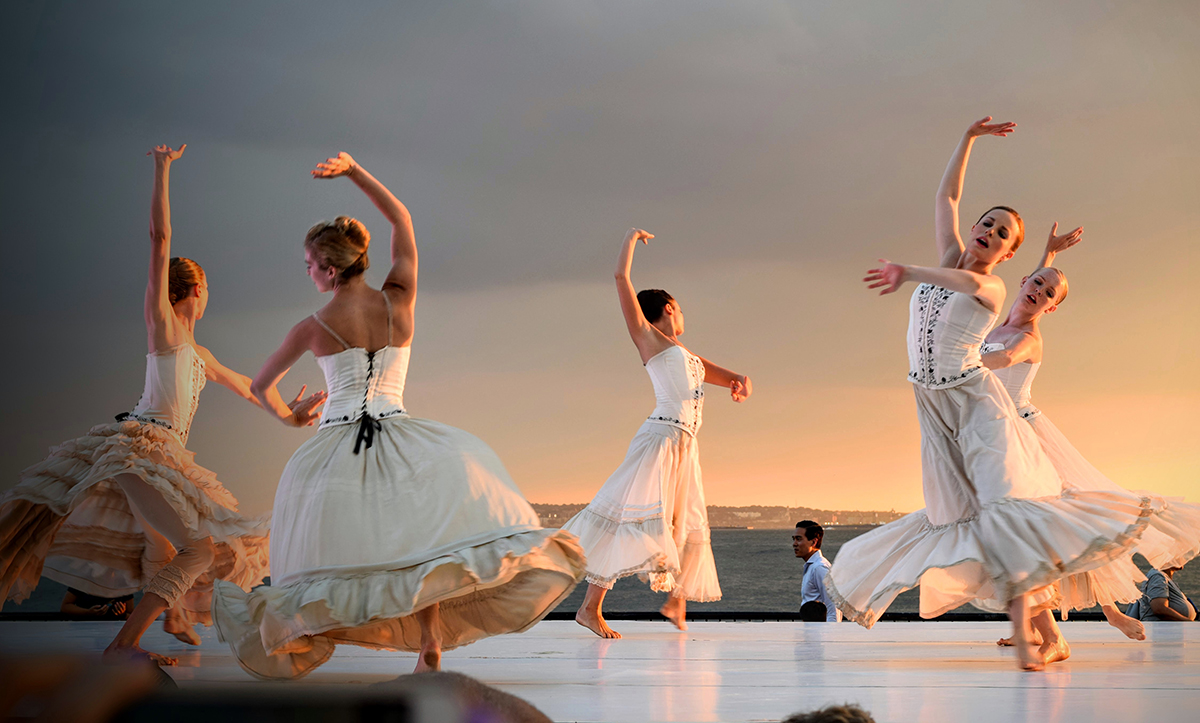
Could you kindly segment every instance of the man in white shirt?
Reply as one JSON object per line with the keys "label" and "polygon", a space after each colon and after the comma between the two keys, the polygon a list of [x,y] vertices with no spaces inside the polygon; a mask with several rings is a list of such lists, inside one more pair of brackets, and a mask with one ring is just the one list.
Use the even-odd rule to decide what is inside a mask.
{"label": "man in white shirt", "polygon": [[795,533],[792,538],[794,552],[797,557],[805,560],[801,589],[801,607],[810,602],[820,602],[825,608],[825,622],[839,622],[842,616],[830,598],[825,586],[825,579],[831,565],[820,552],[824,531],[819,523],[808,519],[797,523]]}

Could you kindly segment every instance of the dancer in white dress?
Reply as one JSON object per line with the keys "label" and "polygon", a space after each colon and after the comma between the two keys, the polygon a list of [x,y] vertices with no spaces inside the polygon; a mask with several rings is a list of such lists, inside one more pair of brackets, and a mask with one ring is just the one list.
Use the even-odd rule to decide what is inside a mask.
{"label": "dancer in white dress", "polygon": [[1020,419],[1002,384],[981,363],[980,346],[1004,299],[1004,283],[992,273],[996,265],[1011,256],[1023,239],[1023,224],[1014,210],[992,206],[974,225],[965,245],[958,232],[958,206],[969,152],[976,136],[1011,134],[1014,123],[990,124],[990,116],[967,129],[947,168],[937,198],[935,215],[940,268],[905,266],[888,262],[870,271],[864,281],[886,295],[909,281],[920,282],[911,299],[908,338],[910,369],[922,435],[922,461],[925,508],[847,542],[838,553],[826,581],[830,594],[846,617],[870,628],[899,592],[920,585],[920,615],[934,617],[966,603],[1010,614],[1021,669],[1043,669],[1043,659],[1031,643],[1030,614],[1053,604],[1053,583],[1065,575],[1086,571],[1128,553],[1147,524],[1150,502],[1135,495],[1066,490],[1030,427]]}
{"label": "dancer in white dress", "polygon": [[[153,150],[156,171],[151,213],[151,260],[144,308],[149,345],[145,389],[138,405],[115,422],[94,427],[87,435],[56,446],[46,460],[23,471],[19,484],[4,495],[0,509],[0,592],[17,602],[26,599],[42,574],[90,594],[110,597],[146,591],[107,651],[106,656],[144,655],[160,664],[174,664],[174,659],[140,650],[139,639],[157,616],[167,610],[164,628],[186,643],[200,644],[190,623],[209,623],[209,605],[214,577],[248,589],[267,575],[267,520],[248,520],[237,513],[237,502],[210,471],[199,466],[185,446],[202,387],[212,379],[253,403],[249,378],[227,369],[195,341],[194,332],[208,301],[207,279],[199,265],[189,259],[172,258],[168,171],[185,150],[159,146]],[[302,400],[298,395],[289,411],[295,424],[313,423],[321,395]]]}
{"label": "dancer in white dress", "polygon": [[[1054,224],[1039,268],[1022,280],[1022,287],[1003,323],[990,331],[982,348],[982,360],[1006,388],[1020,416],[1032,427],[1043,449],[1059,473],[1065,488],[1129,494],[1090,464],[1031,400],[1031,386],[1044,358],[1041,320],[1064,302],[1069,289],[1066,276],[1051,264],[1058,253],[1080,242],[1082,227],[1060,237]],[[1065,620],[1070,611],[1100,606],[1108,622],[1133,640],[1145,640],[1143,623],[1120,612],[1116,603],[1130,603],[1142,597],[1138,584],[1146,579],[1128,554],[1098,568],[1063,578],[1057,584],[1059,607]],[[1137,546],[1154,567],[1183,564],[1200,552],[1200,506],[1171,500],[1143,491],[1138,494],[1152,498],[1157,512],[1149,518],[1149,525]],[[1048,663],[1067,659],[1071,652],[1048,609],[1034,616],[1032,622]],[[1010,639],[1000,639],[999,645],[1011,645]]]}
{"label": "dancer in white dress", "polygon": [[349,177],[392,223],[392,266],[381,291],[366,285],[369,234],[360,222],[347,216],[312,227],[304,243],[308,273],[320,292],[333,291],[333,299],[320,311],[296,325],[254,380],[254,390],[266,409],[287,418],[276,385],[303,353],[312,351],[325,374],[329,396],[317,433],[297,449],[283,472],[276,495],[271,545],[272,585],[246,594],[235,586],[219,584],[213,598],[217,629],[247,671],[261,678],[296,678],[327,661],[338,643],[419,652],[416,671],[439,669],[441,650],[462,646],[487,636],[526,630],[554,608],[584,576],[584,554],[572,534],[540,528],[539,520],[490,448],[471,434],[440,423],[409,416],[402,401],[413,335],[417,280],[417,250],[408,209],[348,155],[341,152],[312,171],[315,178]]}
{"label": "dancer in white dress", "polygon": [[751,380],[693,354],[678,342],[684,330],[684,316],[677,301],[663,290],[649,289],[635,294],[630,275],[635,245],[655,237],[641,229],[630,229],[624,240],[615,272],[618,296],[627,328],[654,386],[657,406],[632,441],[624,461],[601,488],[592,502],[562,527],[578,536],[587,554],[588,591],[575,619],[605,639],[621,637],[603,619],[602,602],[616,580],[635,573],[648,577],[654,591],[671,593],[660,612],[682,630],[686,630],[686,601],[715,601],[722,597],[712,554],[696,436],[700,425],[705,383],[729,388],[734,402],[741,402],[752,393]]}

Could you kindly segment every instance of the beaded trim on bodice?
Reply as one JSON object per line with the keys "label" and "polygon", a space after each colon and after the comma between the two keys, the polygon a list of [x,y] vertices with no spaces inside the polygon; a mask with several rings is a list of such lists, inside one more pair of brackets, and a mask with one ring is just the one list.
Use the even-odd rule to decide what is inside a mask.
{"label": "beaded trim on bodice", "polygon": [[987,329],[995,318],[995,314],[985,309],[971,296],[923,282],[917,287],[910,303],[910,315],[908,335],[908,351],[910,362],[909,381],[931,389],[955,387],[983,371],[979,348]]}
{"label": "beaded trim on bodice", "polygon": [[646,362],[646,367],[654,386],[657,402],[654,412],[648,417],[648,421],[667,424],[680,428],[695,436],[702,422],[705,368],[702,360],[677,344],[656,355]]}
{"label": "beaded trim on bodice", "polygon": [[[117,415],[117,421],[131,420],[158,426],[173,432],[186,444],[198,405],[199,395],[207,381],[205,363],[192,345],[184,343],[165,352],[148,354],[146,382],[142,395],[133,410]],[[184,356],[190,357],[184,370],[179,369],[180,359]]]}

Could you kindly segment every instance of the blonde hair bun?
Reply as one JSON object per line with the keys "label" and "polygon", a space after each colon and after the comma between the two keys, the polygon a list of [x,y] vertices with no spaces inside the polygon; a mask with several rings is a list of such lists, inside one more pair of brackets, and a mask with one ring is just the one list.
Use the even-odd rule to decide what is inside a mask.
{"label": "blonde hair bun", "polygon": [[304,246],[318,261],[322,268],[334,268],[338,270],[339,280],[344,281],[362,274],[369,268],[369,254],[370,233],[362,223],[356,219],[348,216],[339,216],[331,222],[321,221],[311,227],[306,236]]}

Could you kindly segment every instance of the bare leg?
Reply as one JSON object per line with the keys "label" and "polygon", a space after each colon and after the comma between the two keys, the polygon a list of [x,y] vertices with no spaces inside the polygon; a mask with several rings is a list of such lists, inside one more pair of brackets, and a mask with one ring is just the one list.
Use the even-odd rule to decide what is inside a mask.
{"label": "bare leg", "polygon": [[1128,616],[1123,613],[1113,605],[1103,605],[1102,610],[1109,624],[1115,627],[1129,638],[1135,640],[1145,640],[1145,632],[1144,625],[1138,620]]}
{"label": "bare leg", "polygon": [[602,605],[608,589],[589,582],[584,601],[575,616],[575,622],[587,628],[600,637],[610,639],[619,639],[622,635],[609,627],[602,614]]}
{"label": "bare leg", "polygon": [[1018,667],[1023,670],[1030,671],[1036,671],[1044,669],[1044,662],[1031,642],[1032,633],[1027,595],[1022,594],[1012,599],[1009,604],[1008,614],[1014,626],[1013,645],[1016,649],[1018,656]]}
{"label": "bare leg", "polygon": [[1036,634],[1039,633],[1043,642],[1039,643],[1038,651],[1046,665],[1065,660],[1070,657],[1070,649],[1050,610],[1043,610],[1030,620]]}
{"label": "bare leg", "polygon": [[440,670],[441,647],[439,605],[434,604],[419,611],[415,614],[421,629],[421,649],[414,673]]}
{"label": "bare leg", "polygon": [[172,606],[181,594],[188,589],[195,577],[210,565],[215,551],[210,537],[196,542],[189,539],[190,532],[160,493],[136,475],[122,473],[115,480],[124,492],[135,515],[149,528],[169,541],[179,551],[174,560],[160,571],[148,585],[144,595],[104,654],[106,659],[145,657],[161,665],[175,665],[175,659],[145,651],[139,645],[141,637],[157,617]]}
{"label": "bare leg", "polygon": [[660,614],[669,619],[680,631],[687,631],[686,614],[686,602],[684,598],[671,595],[660,610]]}

